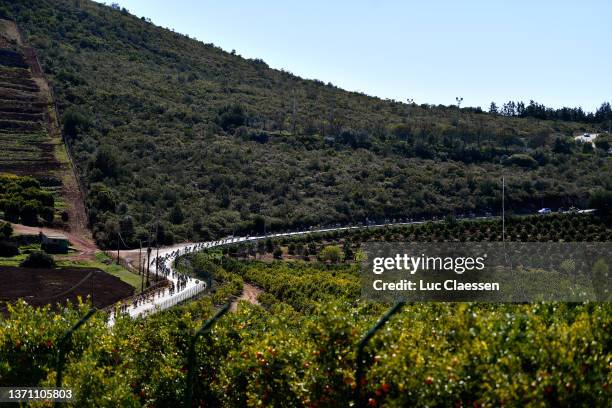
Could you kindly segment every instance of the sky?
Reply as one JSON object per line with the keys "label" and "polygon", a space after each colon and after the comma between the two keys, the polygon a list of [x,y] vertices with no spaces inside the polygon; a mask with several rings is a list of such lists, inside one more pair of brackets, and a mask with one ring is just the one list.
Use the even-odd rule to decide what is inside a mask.
{"label": "sky", "polygon": [[116,0],[120,5],[139,17],[148,17],[157,25],[166,27],[249,58],[260,58],[273,68],[284,69],[304,78],[321,80],[349,90],[402,101],[413,99],[415,103],[454,104],[457,96],[463,97],[462,106],[480,106],[488,109],[492,100],[500,104],[509,100],[536,101],[552,107],[580,106],[587,111],[593,111],[603,102],[612,100],[612,0],[567,0],[497,0],[427,0],[304,0],[300,1],[246,0],[220,1],[198,0]]}

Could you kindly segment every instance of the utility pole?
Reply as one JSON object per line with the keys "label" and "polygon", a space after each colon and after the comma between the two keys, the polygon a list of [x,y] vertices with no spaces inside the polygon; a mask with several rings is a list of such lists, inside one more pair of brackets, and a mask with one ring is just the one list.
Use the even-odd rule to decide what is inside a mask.
{"label": "utility pole", "polygon": [[150,255],[152,250],[150,246],[148,244],[147,251],[147,262],[146,281],[146,286],[148,289],[149,285],[149,281],[150,265]]}
{"label": "utility pole", "polygon": [[506,177],[502,176],[502,242],[505,243],[505,178]]}
{"label": "utility pole", "polygon": [[158,277],[158,273],[159,255],[159,246],[157,242],[156,253],[156,261],[155,265],[156,267],[155,269],[156,279],[160,278]]}
{"label": "utility pole", "polygon": [[142,254],[142,240],[139,240],[140,247],[139,252],[139,271],[141,275],[141,292],[145,291],[144,290],[144,268]]}
{"label": "utility pole", "polygon": [[156,254],[155,267],[155,271],[156,279],[158,279],[158,264],[159,250],[158,233],[159,221],[156,226],[156,237],[155,241],[156,245]]}
{"label": "utility pole", "polygon": [[120,254],[119,256],[120,249],[119,251],[120,245],[120,233],[118,229],[117,236],[117,265],[119,265],[119,260]]}
{"label": "utility pole", "polygon": [[[460,110],[460,106],[463,100],[463,97],[456,97],[457,105],[458,109],[457,114],[457,121],[456,119],[457,124],[456,129],[457,127],[457,133],[459,133],[459,128]],[[464,149],[465,147],[465,139],[464,141]]]}
{"label": "utility pole", "polygon": [[407,111],[407,121],[410,117],[410,108],[414,102],[414,99],[410,98],[408,98],[407,101],[407,106],[408,104]]}
{"label": "utility pole", "polygon": [[295,88],[293,91],[293,124],[292,135],[295,136],[296,132],[296,103]]}
{"label": "utility pole", "polygon": [[[94,290],[93,279],[95,275],[93,273],[90,278],[90,294],[91,306],[94,307]],[[95,269],[92,271],[95,272]]]}
{"label": "utility pole", "polygon": [[463,97],[456,97],[456,98],[458,109],[460,109],[461,102],[463,101]]}

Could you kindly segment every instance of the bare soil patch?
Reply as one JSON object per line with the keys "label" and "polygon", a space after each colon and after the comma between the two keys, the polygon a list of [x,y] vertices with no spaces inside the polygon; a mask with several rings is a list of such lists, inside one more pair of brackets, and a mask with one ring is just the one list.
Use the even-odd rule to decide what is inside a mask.
{"label": "bare soil patch", "polygon": [[263,291],[263,290],[259,288],[248,283],[244,283],[242,292],[240,296],[234,300],[232,302],[230,306],[230,311],[234,312],[237,310],[238,302],[244,300],[245,300],[252,304],[259,305],[257,298]]}
{"label": "bare soil patch", "polygon": [[[38,306],[49,304],[54,306],[58,303],[64,304],[68,300],[75,304],[79,295],[83,300],[88,296],[92,296],[94,306],[100,308],[111,305],[120,300],[133,294],[134,288],[116,277],[94,268],[68,268],[42,269],[0,266],[0,279],[6,284],[0,285],[0,303],[7,302],[13,302],[21,298],[31,305]],[[6,309],[0,305],[0,310]]]}
{"label": "bare soil patch", "polygon": [[22,42],[21,37],[18,30],[16,25],[13,21],[2,19],[0,19],[0,30],[9,41],[14,41],[20,46]]}

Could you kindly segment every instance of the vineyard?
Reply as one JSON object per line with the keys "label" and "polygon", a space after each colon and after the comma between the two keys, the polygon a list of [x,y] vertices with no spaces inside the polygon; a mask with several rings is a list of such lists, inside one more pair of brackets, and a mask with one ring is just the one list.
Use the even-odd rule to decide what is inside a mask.
{"label": "vineyard", "polygon": [[[289,258],[288,244],[300,247],[301,242],[271,242],[282,250],[281,260],[247,261],[242,247],[189,255],[180,268],[213,282],[213,293],[180,307],[143,319],[119,318],[113,328],[109,328],[101,311],[73,335],[63,382],[77,391],[75,406],[180,406],[185,398],[189,342],[195,330],[221,305],[240,293],[242,282],[247,281],[265,291],[259,297],[262,307],[241,302],[236,312],[225,315],[197,342],[193,406],[293,406],[318,407],[349,406],[356,399],[356,343],[390,306],[359,300],[359,279],[355,262],[348,257],[338,262]],[[611,398],[610,381],[612,307],[607,303],[566,304],[562,303],[515,304],[439,303],[407,305],[380,330],[365,349],[365,372],[360,386],[365,404],[373,406],[607,406]],[[57,343],[63,332],[84,314],[88,306],[65,307],[60,313],[19,303],[10,307],[10,316],[0,322],[0,386],[26,384],[54,385]],[[408,234],[430,239],[447,230],[450,239],[467,239],[469,235],[496,236],[499,220],[480,223],[447,223],[371,230],[314,236],[305,248],[322,251],[325,247],[354,248],[369,234],[369,239],[398,238]],[[570,237],[575,224],[594,235],[590,238],[609,237],[610,229],[598,218],[576,217],[544,217],[538,220],[544,231],[557,224],[555,235]],[[509,229],[519,236],[527,225],[539,223],[514,220]],[[526,234],[537,236],[536,230]]]}
{"label": "vineyard", "polygon": [[[55,206],[47,201],[39,200],[40,196],[33,200],[22,200],[10,191],[1,191],[7,185],[5,176],[0,182],[0,201],[4,211],[4,219],[29,225],[45,225],[66,228],[86,240],[90,234],[86,229],[86,217],[80,190],[69,157],[69,153],[62,140],[53,93],[42,71],[36,52],[22,37],[17,25],[12,21],[0,19],[0,144],[2,148],[0,159],[0,173],[35,178],[37,187],[52,195]],[[18,213],[25,212],[25,216]]]}
{"label": "vineyard", "polygon": [[51,177],[61,166],[55,155],[56,146],[62,140],[56,140],[49,134],[46,124],[48,114],[48,101],[39,86],[24,53],[20,37],[13,23],[0,19],[0,142],[3,147],[3,153],[0,159],[0,172],[9,172],[21,175],[39,176],[59,183],[60,179]]}

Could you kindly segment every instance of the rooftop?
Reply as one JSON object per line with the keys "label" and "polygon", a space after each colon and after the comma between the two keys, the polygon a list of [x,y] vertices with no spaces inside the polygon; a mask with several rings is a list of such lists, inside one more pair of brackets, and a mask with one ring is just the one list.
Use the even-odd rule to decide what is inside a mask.
{"label": "rooftop", "polygon": [[41,232],[41,234],[50,239],[61,239],[68,240],[67,236],[64,235],[60,233],[54,233],[56,232],[51,233]]}

